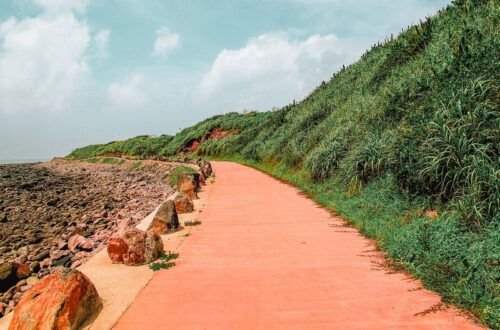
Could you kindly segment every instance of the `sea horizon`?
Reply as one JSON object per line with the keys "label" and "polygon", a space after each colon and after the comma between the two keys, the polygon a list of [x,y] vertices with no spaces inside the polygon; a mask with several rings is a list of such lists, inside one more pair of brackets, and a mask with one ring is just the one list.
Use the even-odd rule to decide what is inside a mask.
{"label": "sea horizon", "polygon": [[14,164],[33,163],[44,162],[50,160],[50,158],[34,158],[32,159],[0,159],[0,164],[3,165]]}

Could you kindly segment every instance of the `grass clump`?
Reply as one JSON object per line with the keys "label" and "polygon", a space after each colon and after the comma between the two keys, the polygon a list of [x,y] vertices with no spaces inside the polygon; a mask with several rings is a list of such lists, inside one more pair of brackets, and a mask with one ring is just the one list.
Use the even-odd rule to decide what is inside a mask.
{"label": "grass clump", "polygon": [[194,173],[196,172],[193,168],[184,166],[176,166],[169,174],[169,181],[171,186],[174,187],[178,187],[180,183],[181,178],[184,173]]}
{"label": "grass clump", "polygon": [[159,257],[160,261],[152,263],[149,268],[153,270],[153,271],[157,271],[163,269],[168,269],[175,266],[175,262],[171,261],[174,260],[178,258],[180,254],[169,251],[166,253],[162,253]]}
{"label": "grass clump", "polygon": [[196,226],[201,225],[202,222],[198,220],[193,220],[195,221],[185,221],[184,224],[186,226]]}
{"label": "grass clump", "polygon": [[158,271],[164,269],[168,269],[175,266],[176,265],[175,262],[155,262],[150,265],[150,269],[154,271]]}

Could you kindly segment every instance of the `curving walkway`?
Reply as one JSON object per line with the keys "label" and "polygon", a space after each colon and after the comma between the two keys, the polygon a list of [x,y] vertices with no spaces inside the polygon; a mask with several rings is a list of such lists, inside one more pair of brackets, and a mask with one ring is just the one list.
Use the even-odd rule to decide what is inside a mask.
{"label": "curving walkway", "polygon": [[379,266],[383,259],[373,248],[373,243],[363,237],[353,229],[343,226],[343,222],[302,195],[295,189],[253,169],[229,162],[213,162],[217,178],[211,189],[207,205],[201,214],[202,225],[197,227],[181,247],[177,266],[169,270],[157,272],[148,286],[141,291],[134,303],[116,324],[115,329],[388,329],[395,328],[418,329],[473,329],[475,325],[458,314],[454,309],[430,311],[440,300],[439,296],[422,288],[418,282],[403,274],[393,274]]}

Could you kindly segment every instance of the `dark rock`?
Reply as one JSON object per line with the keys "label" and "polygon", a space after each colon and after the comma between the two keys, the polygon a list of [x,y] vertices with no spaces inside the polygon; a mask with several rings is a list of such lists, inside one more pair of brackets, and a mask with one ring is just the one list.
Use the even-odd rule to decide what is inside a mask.
{"label": "dark rock", "polygon": [[151,230],[160,235],[168,232],[178,228],[179,226],[179,222],[174,201],[168,200],[161,205],[148,228],[148,230]]}
{"label": "dark rock", "polygon": [[194,206],[192,201],[188,196],[183,193],[179,193],[175,198],[174,200],[176,212],[179,214],[192,212],[194,210]]}
{"label": "dark rock", "polygon": [[4,292],[8,290],[17,283],[18,279],[17,275],[16,274],[17,268],[17,264],[10,262],[4,262],[4,263],[0,265],[0,292]]}
{"label": "dark rock", "polygon": [[34,261],[40,261],[48,257],[49,257],[49,250],[44,250],[36,255],[31,259]]}

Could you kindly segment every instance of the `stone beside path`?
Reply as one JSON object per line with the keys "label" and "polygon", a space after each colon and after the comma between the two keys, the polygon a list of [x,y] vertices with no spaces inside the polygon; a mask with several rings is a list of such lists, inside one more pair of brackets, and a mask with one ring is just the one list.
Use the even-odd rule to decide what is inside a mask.
{"label": "stone beside path", "polygon": [[202,224],[194,228],[190,237],[184,241],[178,250],[180,257],[172,269],[157,272],[117,323],[114,329],[379,329],[396,328],[419,329],[473,329],[479,327],[452,308],[438,308],[441,299],[438,295],[423,288],[419,282],[402,273],[392,273],[380,266],[384,261],[382,255],[375,251],[373,242],[363,237],[355,230],[346,226],[343,221],[318,206],[291,187],[253,169],[229,162],[213,162],[217,177],[208,197],[207,204],[198,217]]}

